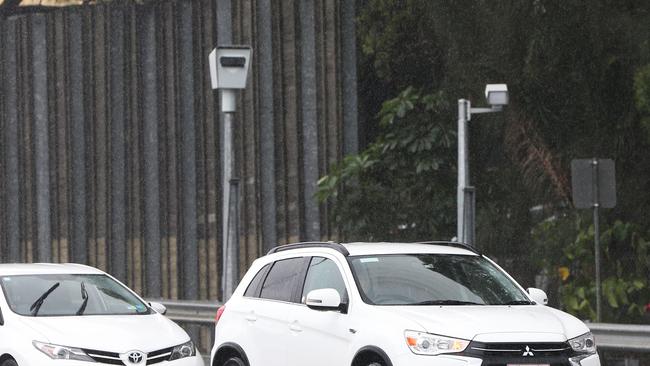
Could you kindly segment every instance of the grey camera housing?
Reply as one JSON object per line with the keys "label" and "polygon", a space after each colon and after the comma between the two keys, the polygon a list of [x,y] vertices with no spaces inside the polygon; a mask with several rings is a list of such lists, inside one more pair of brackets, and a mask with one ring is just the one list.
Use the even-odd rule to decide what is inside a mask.
{"label": "grey camera housing", "polygon": [[251,55],[252,51],[250,46],[245,46],[236,45],[232,46],[219,46],[212,51],[209,56],[209,60],[212,89],[244,89],[246,86],[248,72],[250,67]]}
{"label": "grey camera housing", "polygon": [[485,96],[489,105],[496,106],[503,106],[508,104],[509,100],[509,96],[508,89],[506,84],[487,84],[485,90]]}

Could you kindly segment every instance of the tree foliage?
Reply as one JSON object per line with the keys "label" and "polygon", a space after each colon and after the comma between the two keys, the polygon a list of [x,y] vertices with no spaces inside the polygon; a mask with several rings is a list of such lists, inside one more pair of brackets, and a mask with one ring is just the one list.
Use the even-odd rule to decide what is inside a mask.
{"label": "tree foliage", "polygon": [[454,203],[451,198],[454,190],[453,161],[453,142],[456,136],[452,122],[443,117],[448,113],[449,107],[443,94],[423,94],[412,88],[407,88],[399,96],[384,103],[378,115],[382,135],[359,155],[348,156],[332,173],[319,181],[321,199],[332,197],[337,199],[336,211],[339,225],[346,233],[368,240],[419,240],[429,238],[433,227],[442,236],[453,224],[453,219],[446,214],[453,209]]}
{"label": "tree foliage", "polygon": [[[605,222],[650,223],[647,207],[650,203],[650,3],[646,1],[576,0],[479,0],[367,0],[360,10],[358,27],[362,53],[360,60],[360,102],[367,115],[367,137],[372,141],[360,155],[348,157],[320,182],[321,199],[331,199],[344,238],[351,240],[372,238],[398,240],[423,239],[447,239],[455,235],[456,149],[455,142],[456,99],[467,98],[477,107],[482,104],[485,83],[506,82],[510,90],[510,104],[502,114],[473,116],[469,126],[471,182],[477,189],[477,245],[530,285],[546,267],[532,256],[541,244],[530,235],[538,223],[571,210],[570,161],[575,158],[612,158],[616,161],[618,206],[604,213]],[[577,231],[565,230],[559,238],[564,243],[574,243]],[[636,256],[629,246],[620,255]],[[425,99],[435,101],[436,108],[428,108]]]}
{"label": "tree foliage", "polygon": [[[589,218],[570,212],[550,218],[538,224],[533,230],[536,264],[539,268],[543,268],[550,281],[557,285],[559,305],[583,319],[596,320],[596,297],[594,245],[594,227]],[[630,322],[639,323],[646,322],[650,314],[646,315],[646,310],[650,302],[650,277],[650,243],[648,230],[640,226],[615,220],[600,236],[602,254],[601,259],[604,264],[601,268],[603,308],[603,322]]]}

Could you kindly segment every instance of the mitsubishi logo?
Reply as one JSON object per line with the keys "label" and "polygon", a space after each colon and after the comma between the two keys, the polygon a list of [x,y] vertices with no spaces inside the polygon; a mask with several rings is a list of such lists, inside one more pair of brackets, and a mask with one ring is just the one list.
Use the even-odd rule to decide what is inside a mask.
{"label": "mitsubishi logo", "polygon": [[524,357],[529,356],[534,356],[534,354],[531,350],[529,346],[527,346],[526,345],[525,350],[523,354]]}
{"label": "mitsubishi logo", "polygon": [[146,364],[146,356],[147,355],[142,352],[137,350],[133,350],[120,355],[120,359],[124,362],[125,365],[135,365]]}

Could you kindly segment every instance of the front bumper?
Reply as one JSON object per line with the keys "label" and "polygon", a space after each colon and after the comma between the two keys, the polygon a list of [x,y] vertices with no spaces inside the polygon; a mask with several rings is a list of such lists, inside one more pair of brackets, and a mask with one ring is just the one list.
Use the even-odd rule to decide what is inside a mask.
{"label": "front bumper", "polygon": [[[106,365],[106,364],[95,362],[76,361],[64,360],[53,360],[41,354],[33,354],[18,360],[18,365],[23,366],[96,366]],[[204,366],[204,362],[202,357],[197,351],[197,355],[193,357],[189,357],[172,361],[167,361],[156,364],[162,366]]]}
{"label": "front bumper", "polygon": [[[483,366],[483,359],[478,358],[463,356],[446,355],[432,356],[427,356],[412,354],[404,354],[392,360],[393,366],[429,366],[433,365],[440,366]],[[600,366],[600,360],[598,355],[595,354],[574,362],[568,359],[562,365],[579,366]]]}
{"label": "front bumper", "polygon": [[394,366],[429,366],[433,365],[440,366],[481,366],[482,362],[481,359],[463,356],[442,355],[434,356],[428,356],[405,353],[391,360],[393,365]]}
{"label": "front bumper", "polygon": [[571,365],[574,366],[599,366],[601,365],[600,361],[599,356],[598,354],[594,354],[580,360],[571,361]]}

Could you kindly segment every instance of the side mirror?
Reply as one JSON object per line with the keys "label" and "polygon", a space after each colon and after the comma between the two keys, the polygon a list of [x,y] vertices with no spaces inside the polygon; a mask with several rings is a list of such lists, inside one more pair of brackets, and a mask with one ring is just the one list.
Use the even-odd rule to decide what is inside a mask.
{"label": "side mirror", "polygon": [[310,308],[316,310],[341,310],[341,299],[340,295],[337,290],[330,288],[326,288],[324,289],[319,289],[313,290],[308,293],[306,297],[305,304]]}
{"label": "side mirror", "polygon": [[547,305],[548,303],[548,298],[546,294],[543,290],[536,288],[532,288],[532,287],[527,289],[527,291],[531,299],[538,304],[543,305]]}
{"label": "side mirror", "polygon": [[158,313],[164,315],[166,314],[167,310],[167,309],[163,304],[156,302],[149,302],[150,307]]}

